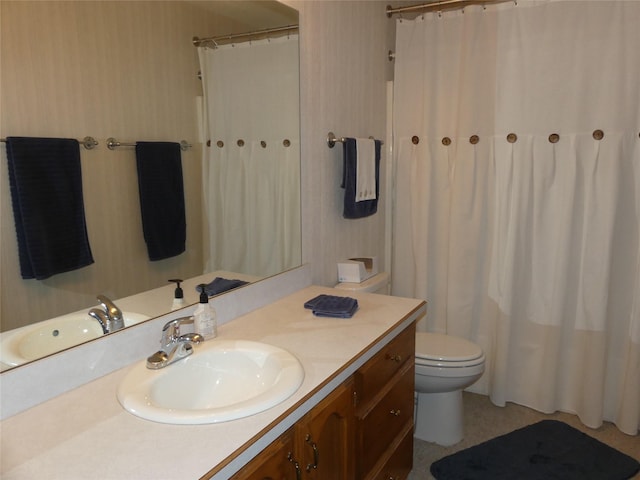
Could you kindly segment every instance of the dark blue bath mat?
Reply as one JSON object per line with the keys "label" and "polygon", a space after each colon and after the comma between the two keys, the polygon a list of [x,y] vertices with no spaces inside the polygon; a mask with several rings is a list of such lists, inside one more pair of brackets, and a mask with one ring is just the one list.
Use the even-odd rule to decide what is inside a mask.
{"label": "dark blue bath mat", "polygon": [[562,422],[550,420],[544,420],[440,459],[431,465],[431,473],[438,480],[622,480],[629,479],[640,470],[640,462],[602,443]]}

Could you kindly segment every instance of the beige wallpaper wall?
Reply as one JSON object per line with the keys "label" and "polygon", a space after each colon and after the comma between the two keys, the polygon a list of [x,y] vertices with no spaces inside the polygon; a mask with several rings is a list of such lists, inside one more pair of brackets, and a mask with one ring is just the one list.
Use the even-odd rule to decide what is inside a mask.
{"label": "beige wallpaper wall", "polygon": [[[332,285],[337,282],[337,262],[346,258],[363,255],[377,255],[384,265],[384,250],[385,202],[390,200],[383,194],[378,206],[378,214],[363,219],[349,220],[342,218],[343,191],[340,187],[342,172],[342,156],[341,143],[332,149],[327,148],[326,137],[329,130],[340,136],[367,137],[372,135],[380,139],[385,138],[386,112],[386,81],[393,67],[387,58],[392,21],[385,14],[386,3],[379,1],[290,1],[285,2],[299,10],[301,29],[301,109],[303,228],[303,260],[312,264],[314,284]],[[381,187],[384,193],[387,179],[383,177]]]}
{"label": "beige wallpaper wall", "polygon": [[[205,37],[211,33],[211,20],[186,2],[174,1],[140,2],[84,2],[1,1],[1,99],[0,136],[95,137],[101,145],[91,152],[81,148],[85,204],[90,241],[95,261],[94,265],[42,281],[20,279],[16,240],[8,186],[5,148],[1,145],[0,194],[2,220],[1,237],[1,326],[3,330],[78,309],[93,303],[98,292],[117,297],[164,284],[169,277],[188,277],[202,273],[201,228],[200,146],[197,142],[195,98],[201,94],[197,53],[190,40],[195,35]],[[170,260],[149,263],[141,228],[134,149],[125,147],[111,152],[105,145],[108,136],[124,142],[139,140],[189,141],[194,147],[183,153],[187,222],[187,252]]]}

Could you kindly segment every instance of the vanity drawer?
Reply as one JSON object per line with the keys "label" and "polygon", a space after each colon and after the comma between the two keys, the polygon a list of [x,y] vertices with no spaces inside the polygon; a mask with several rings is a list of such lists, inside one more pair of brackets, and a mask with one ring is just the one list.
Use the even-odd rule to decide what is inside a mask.
{"label": "vanity drawer", "polygon": [[356,384],[356,389],[359,398],[358,401],[360,405],[369,401],[382,390],[385,385],[404,365],[407,360],[414,364],[415,348],[415,324],[412,324],[380,351],[355,374]]}
{"label": "vanity drawer", "polygon": [[403,367],[395,379],[385,388],[386,394],[370,409],[361,413],[358,419],[359,426],[358,431],[358,449],[361,455],[358,461],[359,465],[360,478],[364,478],[365,474],[373,469],[376,463],[385,455],[390,455],[394,452],[389,452],[390,445],[396,441],[398,437],[408,430],[412,430],[413,422],[414,398],[414,376],[415,366],[413,361],[404,363]]}
{"label": "vanity drawer", "polygon": [[376,476],[375,474],[374,480],[402,480],[406,479],[411,471],[413,464],[413,428],[408,428],[404,436],[389,459]]}

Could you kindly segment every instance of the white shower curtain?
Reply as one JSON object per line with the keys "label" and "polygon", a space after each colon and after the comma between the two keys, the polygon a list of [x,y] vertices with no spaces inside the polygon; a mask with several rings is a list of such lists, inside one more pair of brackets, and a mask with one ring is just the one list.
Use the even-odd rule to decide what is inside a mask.
{"label": "white shower curtain", "polygon": [[394,214],[393,293],[428,300],[427,320],[418,328],[466,337],[481,345],[487,356],[486,374],[471,390],[489,395],[497,406],[512,401],[547,413],[559,410],[576,413],[587,426],[598,427],[604,419],[613,422],[625,433],[636,435],[640,424],[640,145],[640,2],[608,1],[521,1],[484,7],[479,6],[397,22],[394,93],[394,150],[396,154],[396,208]]}
{"label": "white shower curtain", "polygon": [[211,144],[203,146],[203,183],[205,210],[205,243],[208,247],[205,271],[221,269],[263,277],[274,274],[300,264],[300,244],[299,77],[298,35],[226,45],[215,48],[198,48],[204,89],[203,136]]}

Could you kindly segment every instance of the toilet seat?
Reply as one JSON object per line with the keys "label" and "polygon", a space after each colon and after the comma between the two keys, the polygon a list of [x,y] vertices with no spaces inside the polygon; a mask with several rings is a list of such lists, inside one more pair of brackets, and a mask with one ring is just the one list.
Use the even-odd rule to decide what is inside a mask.
{"label": "toilet seat", "polygon": [[477,345],[463,338],[447,335],[432,333],[416,332],[416,346],[415,361],[416,365],[432,366],[450,368],[460,368],[474,366],[483,363],[485,360],[482,349]]}

